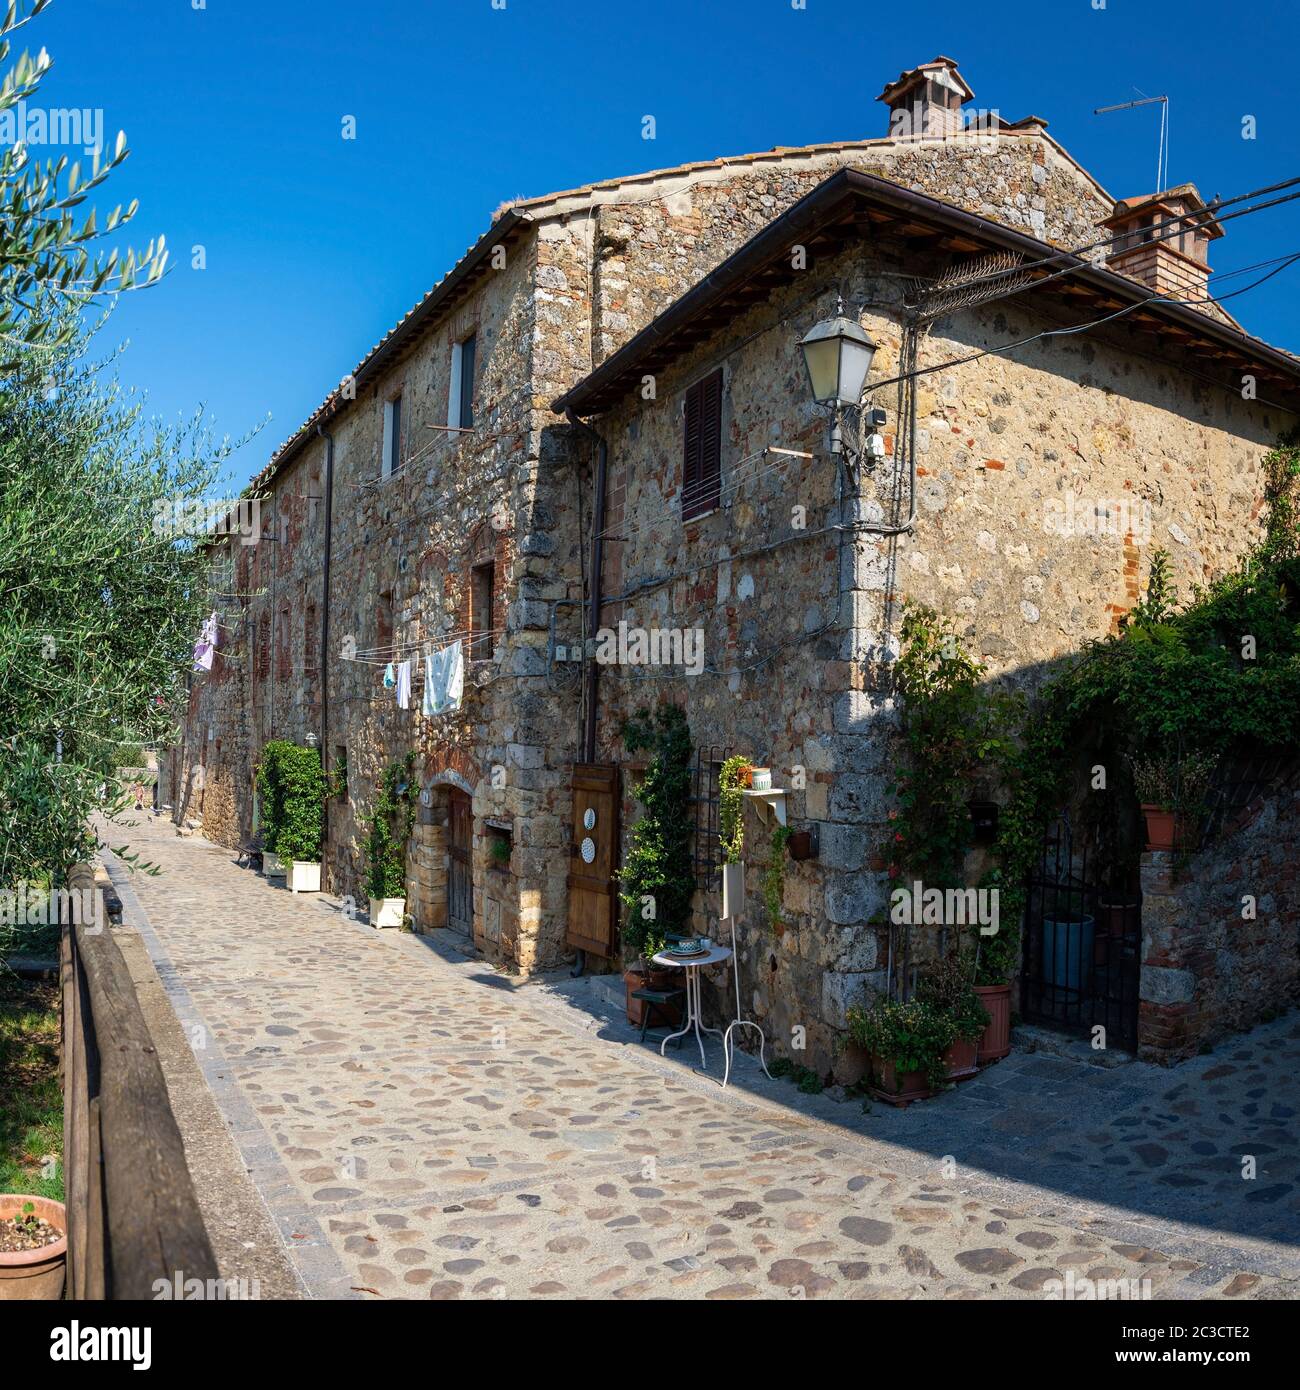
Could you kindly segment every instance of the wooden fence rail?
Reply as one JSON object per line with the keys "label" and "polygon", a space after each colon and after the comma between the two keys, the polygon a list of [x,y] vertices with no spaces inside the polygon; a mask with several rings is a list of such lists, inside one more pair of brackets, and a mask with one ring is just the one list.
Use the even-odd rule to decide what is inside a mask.
{"label": "wooden fence rail", "polygon": [[65,922],[61,935],[62,1071],[64,1102],[64,1162],[68,1232],[67,1297],[78,1299],[153,1299],[159,1280],[215,1280],[217,1269],[194,1191],[160,1065],[125,961],[108,923],[108,912],[91,866],[81,865],[68,876],[73,901],[88,902],[88,893],[100,895],[97,920]]}

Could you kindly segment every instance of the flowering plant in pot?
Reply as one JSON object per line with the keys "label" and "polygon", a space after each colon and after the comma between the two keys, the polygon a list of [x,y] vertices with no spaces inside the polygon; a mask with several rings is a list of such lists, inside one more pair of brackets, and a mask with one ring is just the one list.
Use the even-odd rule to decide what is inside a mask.
{"label": "flowering plant in pot", "polygon": [[847,1011],[850,1038],[870,1056],[874,1092],[883,1099],[904,1102],[929,1096],[946,1082],[948,1071],[945,1057],[959,1034],[957,1021],[948,1010],[916,998],[909,1001],[879,1000],[869,1008],[854,1006]]}
{"label": "flowering plant in pot", "polygon": [[947,1079],[963,1079],[977,1073],[977,1045],[992,1019],[975,990],[973,957],[963,952],[952,952],[926,965],[919,974],[915,994],[916,1000],[947,1013],[953,1021],[955,1037],[944,1055]]}
{"label": "flowering plant in pot", "polygon": [[1216,760],[1209,754],[1191,754],[1181,757],[1164,755],[1132,759],[1131,766],[1134,788],[1146,822],[1147,851],[1170,851],[1186,844],[1209,787]]}

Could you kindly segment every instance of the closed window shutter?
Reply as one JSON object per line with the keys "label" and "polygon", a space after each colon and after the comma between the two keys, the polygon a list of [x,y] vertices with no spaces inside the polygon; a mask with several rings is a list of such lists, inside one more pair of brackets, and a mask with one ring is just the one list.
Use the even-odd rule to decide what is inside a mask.
{"label": "closed window shutter", "polygon": [[685,412],[682,512],[685,521],[717,508],[720,494],[722,373],[720,369],[695,384],[685,393]]}

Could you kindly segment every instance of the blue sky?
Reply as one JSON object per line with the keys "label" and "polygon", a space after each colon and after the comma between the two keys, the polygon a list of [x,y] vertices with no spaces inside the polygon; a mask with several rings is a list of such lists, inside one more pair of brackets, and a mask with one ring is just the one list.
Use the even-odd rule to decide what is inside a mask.
{"label": "blue sky", "polygon": [[[501,202],[630,172],[773,147],[878,136],[886,126],[878,91],[902,69],[942,53],[956,58],[981,107],[1046,117],[1053,135],[1117,197],[1151,191],[1155,176],[1158,107],[1096,117],[1093,107],[1161,93],[1171,97],[1169,178],[1226,197],[1300,173],[1300,149],[1287,99],[1300,24],[1289,0],[1257,0],[1234,11],[1209,0],[1000,0],[995,6],[935,0],[925,6],[831,0],[625,0],[429,0],[204,0],[59,0],[23,33],[26,47],[47,47],[56,64],[37,105],[102,107],[109,137],[124,128],[134,154],[109,184],[114,200],[140,199],[134,241],[165,233],[175,266],[161,286],[126,298],[111,322],[112,337],[130,341],[119,372],[166,419],[205,403],[218,429],[237,436],[271,414],[270,424],[236,457],[231,474],[242,484],[368,349],[478,238]],[[1300,202],[1231,222],[1211,254],[1216,270],[1240,268],[1300,248]],[[1250,331],[1297,351],[1298,266],[1228,305]],[[356,116],[357,139],[341,139],[343,116]],[[207,269],[191,269],[192,246],[205,247]],[[643,115],[656,116],[656,140],[642,139]],[[1245,115],[1256,117],[1257,139],[1241,138]]]}

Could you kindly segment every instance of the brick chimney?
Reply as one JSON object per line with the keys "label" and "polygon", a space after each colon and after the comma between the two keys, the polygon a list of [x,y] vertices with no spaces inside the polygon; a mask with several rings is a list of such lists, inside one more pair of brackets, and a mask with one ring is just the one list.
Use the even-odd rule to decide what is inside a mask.
{"label": "brick chimney", "polygon": [[1106,266],[1144,284],[1161,295],[1184,300],[1204,299],[1208,294],[1208,243],[1225,235],[1210,206],[1205,204],[1194,185],[1187,183],[1159,193],[1117,201],[1112,214],[1098,225],[1116,237],[1106,256]]}
{"label": "brick chimney", "polygon": [[877,99],[890,107],[889,134],[894,138],[935,138],[959,133],[962,128],[961,107],[974,98],[974,94],[959,74],[955,60],[940,56],[930,62],[901,73],[898,79],[887,85]]}

